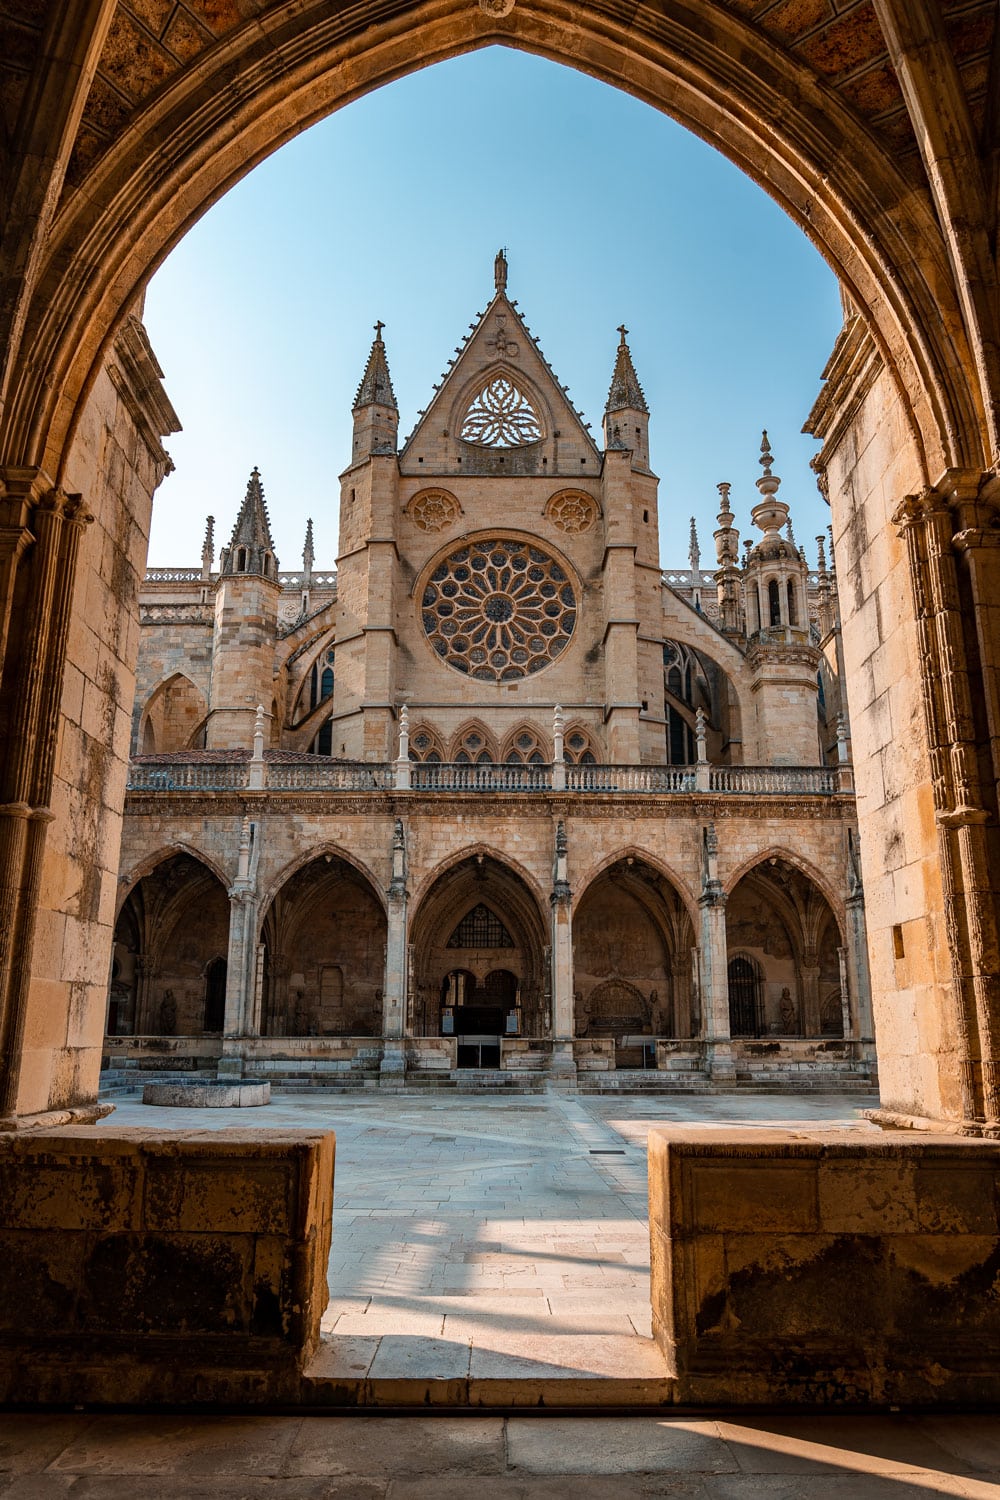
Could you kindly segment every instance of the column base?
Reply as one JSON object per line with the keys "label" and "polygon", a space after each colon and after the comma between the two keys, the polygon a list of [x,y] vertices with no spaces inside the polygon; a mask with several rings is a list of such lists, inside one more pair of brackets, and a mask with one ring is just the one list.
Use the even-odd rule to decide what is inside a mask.
{"label": "column base", "polygon": [[706,1047],[706,1069],[713,1083],[736,1083],[736,1065],[735,1054],[730,1041],[717,1043],[708,1043]]}
{"label": "column base", "polygon": [[553,1043],[551,1057],[548,1071],[552,1074],[567,1077],[575,1077],[577,1070],[572,1041],[555,1041]]}
{"label": "column base", "polygon": [[400,1076],[405,1074],[406,1068],[405,1050],[401,1042],[386,1042],[379,1070],[381,1076]]}

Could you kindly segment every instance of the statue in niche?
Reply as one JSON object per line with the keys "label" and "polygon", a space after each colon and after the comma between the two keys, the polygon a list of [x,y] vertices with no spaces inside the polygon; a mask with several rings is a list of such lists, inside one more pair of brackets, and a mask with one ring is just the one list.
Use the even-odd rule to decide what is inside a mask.
{"label": "statue in niche", "polygon": [[161,1035],[172,1035],[176,1034],[177,1016],[177,1010],[176,1001],[172,989],[166,989],[159,1007],[159,1030]]}
{"label": "statue in niche", "polygon": [[797,1008],[791,996],[790,990],[787,986],[782,989],[779,1004],[781,1029],[784,1034],[797,1034],[799,1030]]}

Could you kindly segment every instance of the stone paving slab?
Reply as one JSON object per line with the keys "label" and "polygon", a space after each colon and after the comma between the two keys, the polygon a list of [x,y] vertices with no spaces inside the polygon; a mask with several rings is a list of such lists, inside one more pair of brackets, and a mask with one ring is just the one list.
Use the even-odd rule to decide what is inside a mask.
{"label": "stone paving slab", "polygon": [[[337,1135],[334,1229],[318,1379],[356,1401],[396,1402],[450,1399],[456,1381],[465,1382],[466,1400],[521,1404],[541,1399],[660,1403],[665,1399],[663,1360],[651,1343],[645,1137],[653,1124],[717,1125],[728,1120],[758,1130],[784,1125],[878,1133],[861,1115],[867,1097],[805,1099],[783,1096],[610,1099],[551,1094],[531,1100],[283,1095],[276,1089],[270,1108],[254,1119],[265,1129],[330,1127]],[[150,1110],[130,1101],[118,1104],[112,1122],[182,1129],[246,1124],[242,1111]]]}
{"label": "stone paving slab", "polygon": [[3,1500],[138,1500],[467,1500],[631,1500],[648,1495],[690,1500],[931,1500],[943,1496],[988,1500],[999,1498],[998,1421],[989,1416],[879,1417],[810,1416],[742,1421],[680,1418],[552,1417],[199,1417],[0,1414],[0,1495]]}

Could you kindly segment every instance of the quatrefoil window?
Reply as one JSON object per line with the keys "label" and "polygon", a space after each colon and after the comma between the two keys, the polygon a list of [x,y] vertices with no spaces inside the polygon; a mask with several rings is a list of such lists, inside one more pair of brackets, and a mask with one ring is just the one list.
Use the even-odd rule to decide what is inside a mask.
{"label": "quatrefoil window", "polygon": [[510,448],[524,446],[539,440],[542,435],[541,423],[530,401],[508,375],[495,375],[472,401],[466,412],[460,435],[463,440],[483,447]]}
{"label": "quatrefoil window", "polygon": [[547,552],[514,539],[491,537],[466,545],[445,556],[434,567],[424,586],[421,605],[422,626],[433,650],[448,666],[478,681],[516,681],[541,670],[555,660],[567,646],[575,628],[577,607],[574,589],[566,569]]}

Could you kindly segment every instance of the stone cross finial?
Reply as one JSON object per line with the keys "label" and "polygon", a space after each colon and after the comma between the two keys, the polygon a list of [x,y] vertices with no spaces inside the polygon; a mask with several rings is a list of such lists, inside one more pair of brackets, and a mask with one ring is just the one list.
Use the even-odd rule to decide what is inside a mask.
{"label": "stone cross finial", "polygon": [[376,341],[382,342],[382,331],[386,325],[383,320],[377,320],[375,324],[373,325],[376,337]]}

